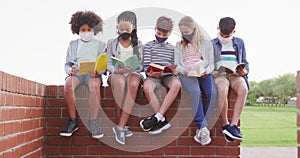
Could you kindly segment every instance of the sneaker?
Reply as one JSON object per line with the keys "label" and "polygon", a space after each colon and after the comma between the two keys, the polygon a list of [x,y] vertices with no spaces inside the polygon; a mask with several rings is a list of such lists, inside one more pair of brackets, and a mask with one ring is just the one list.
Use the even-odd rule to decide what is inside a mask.
{"label": "sneaker", "polygon": [[240,134],[238,130],[238,127],[235,125],[231,126],[229,125],[225,125],[224,128],[223,133],[231,138],[235,140],[239,140],[242,141],[243,139],[243,138]]}
{"label": "sneaker", "polygon": [[171,123],[170,125],[165,117],[165,121],[160,121],[152,128],[151,129],[149,133],[152,134],[158,134],[162,132],[164,130],[166,130],[171,127]]}
{"label": "sneaker", "polygon": [[140,121],[140,127],[145,131],[150,131],[158,122],[157,118],[152,115],[153,116],[146,118],[148,119],[144,119]]}
{"label": "sneaker", "polygon": [[125,145],[125,129],[124,131],[118,130],[120,129],[116,126],[115,126],[112,128],[115,136],[116,141],[121,144],[124,145]]}
{"label": "sneaker", "polygon": [[76,118],[68,118],[68,121],[66,125],[62,130],[60,133],[60,136],[64,136],[68,137],[72,135],[74,132],[78,130],[78,119]]}
{"label": "sneaker", "polygon": [[203,127],[205,128],[197,129],[196,131],[196,135],[194,136],[194,140],[204,146],[205,145],[209,144],[211,142],[210,133],[208,129],[206,128],[208,127]]}
{"label": "sneaker", "polygon": [[228,128],[228,126],[231,127],[229,126],[231,125],[226,125],[222,127],[222,131],[224,135],[226,141],[229,142],[233,142],[236,140],[234,139],[233,139],[227,135],[223,132],[225,129],[226,128]]}
{"label": "sneaker", "polygon": [[98,139],[103,137],[104,135],[101,131],[99,124],[99,120],[98,119],[94,119],[92,120],[88,120],[90,131],[92,134],[92,138]]}
{"label": "sneaker", "polygon": [[128,126],[125,126],[124,130],[125,132],[125,137],[130,137],[134,134],[133,133],[129,128]]}

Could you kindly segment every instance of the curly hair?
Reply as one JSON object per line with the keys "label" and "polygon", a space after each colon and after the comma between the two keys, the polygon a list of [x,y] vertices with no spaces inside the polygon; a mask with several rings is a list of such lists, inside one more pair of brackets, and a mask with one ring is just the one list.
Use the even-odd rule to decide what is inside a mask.
{"label": "curly hair", "polygon": [[73,34],[79,34],[79,30],[82,25],[87,24],[89,27],[94,29],[94,32],[95,36],[98,32],[102,32],[103,30],[102,25],[103,27],[103,21],[100,16],[91,11],[79,11],[72,15],[71,19],[72,20],[68,23],[71,24],[71,29]]}

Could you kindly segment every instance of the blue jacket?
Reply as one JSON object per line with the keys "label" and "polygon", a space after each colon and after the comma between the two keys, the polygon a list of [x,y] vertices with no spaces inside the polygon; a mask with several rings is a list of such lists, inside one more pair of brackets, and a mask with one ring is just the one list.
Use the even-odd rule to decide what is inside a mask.
{"label": "blue jacket", "polygon": [[[245,69],[247,70],[247,71],[249,75],[249,64],[246,58],[246,52],[244,44],[244,41],[242,39],[235,37],[234,36],[232,40],[233,42],[233,46],[235,50],[237,58],[237,62],[240,63],[246,63]],[[218,38],[214,38],[216,39],[213,39],[214,52],[215,60],[215,64],[220,60],[221,53],[222,47],[222,46]],[[247,75],[242,78],[244,78],[248,88],[248,90],[250,90],[250,86],[248,81],[248,77]],[[215,69],[217,69],[216,65],[215,65]]]}

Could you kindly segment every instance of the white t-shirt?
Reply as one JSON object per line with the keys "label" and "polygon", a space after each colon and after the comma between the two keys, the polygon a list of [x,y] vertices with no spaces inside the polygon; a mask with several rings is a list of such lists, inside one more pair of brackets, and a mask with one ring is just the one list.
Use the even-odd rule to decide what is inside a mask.
{"label": "white t-shirt", "polygon": [[94,39],[92,39],[92,40],[88,42],[84,42],[80,40],[78,41],[77,54],[77,59],[76,64],[79,65],[80,65],[80,62],[85,61],[96,61],[97,56],[98,54],[98,50],[100,42]]}
{"label": "white t-shirt", "polygon": [[120,47],[120,58],[121,60],[125,60],[132,56],[133,54],[133,48],[130,44],[130,46],[126,48],[124,47],[119,43]]}

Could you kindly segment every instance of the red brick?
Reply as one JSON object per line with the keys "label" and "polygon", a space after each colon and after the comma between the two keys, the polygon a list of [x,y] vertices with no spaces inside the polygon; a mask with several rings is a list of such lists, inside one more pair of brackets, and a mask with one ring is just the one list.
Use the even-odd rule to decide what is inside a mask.
{"label": "red brick", "polygon": [[182,146],[174,147],[168,147],[167,145],[165,153],[167,155],[190,155],[190,148],[188,147],[180,147]]}
{"label": "red brick", "polygon": [[11,91],[15,93],[17,93],[17,77],[16,76],[12,76],[11,85],[12,83],[11,87],[12,85],[12,90]]}
{"label": "red brick", "polygon": [[58,146],[46,146],[45,149],[45,155],[57,155],[61,154],[61,150],[59,149],[62,147]]}
{"label": "red brick", "polygon": [[10,108],[0,108],[0,121],[3,121],[10,120],[9,116]]}
{"label": "red brick", "polygon": [[11,92],[12,92],[12,75],[8,74],[6,76],[6,91]]}
{"label": "red brick", "polygon": [[14,100],[14,104],[15,106],[19,106],[24,105],[24,99],[22,95],[15,95]]}
{"label": "red brick", "polygon": [[48,91],[47,96],[50,97],[56,97],[57,95],[57,86],[53,85],[49,85],[51,86],[48,86]]}
{"label": "red brick", "polygon": [[91,155],[112,155],[114,151],[114,149],[112,147],[108,146],[100,146],[102,147],[96,146],[88,146],[88,154]]}
{"label": "red brick", "polygon": [[299,94],[300,91],[300,71],[297,71],[296,82],[296,89]]}
{"label": "red brick", "polygon": [[300,143],[300,129],[297,129],[297,139],[299,145]]}
{"label": "red brick", "polygon": [[62,109],[60,108],[47,108],[46,111],[46,116],[49,117],[61,117],[62,115]]}
{"label": "red brick", "polygon": [[4,152],[3,155],[4,158],[15,158],[14,155],[14,153],[12,152]]}
{"label": "red brick", "polygon": [[64,96],[64,86],[60,85],[62,86],[58,86],[57,91],[57,97],[63,98]]}
{"label": "red brick", "polygon": [[[72,144],[72,140],[70,136],[70,138],[68,137],[63,137],[56,135],[58,136],[47,136],[47,145],[50,146],[56,145],[54,146],[61,145],[68,145]],[[76,135],[76,133],[72,134],[75,135]],[[73,135],[72,137],[74,137]]]}
{"label": "red brick", "polygon": [[21,133],[17,135],[17,144],[23,144],[25,141],[25,134],[23,133]]}
{"label": "red brick", "polygon": [[105,92],[105,95],[103,95],[103,98],[112,98],[110,99],[114,98],[113,95],[112,90],[110,86],[103,88]]}
{"label": "red brick", "polygon": [[216,150],[216,154],[219,155],[227,155],[225,156],[233,155],[237,155],[237,157],[240,153],[240,148],[238,147],[217,147]]}
{"label": "red brick", "polygon": [[4,123],[0,123],[0,137],[4,136],[5,132],[4,133],[5,128],[5,124]]}
{"label": "red brick", "polygon": [[12,93],[6,93],[5,98],[6,96],[5,101],[5,105],[8,106],[13,106],[14,104],[14,94]]}
{"label": "red brick", "polygon": [[0,90],[6,91],[7,89],[7,76],[8,74],[3,72],[2,77],[2,89]]}
{"label": "red brick", "polygon": [[38,151],[35,151],[24,157],[25,158],[35,158],[42,157],[45,155],[42,155],[41,150],[36,150]]}
{"label": "red brick", "polygon": [[215,147],[205,146],[206,147],[200,146],[192,146],[191,149],[191,155],[215,155],[216,153],[216,149]]}
{"label": "red brick", "polygon": [[21,129],[21,122],[19,121],[15,121],[17,122],[9,122],[5,123],[5,127],[4,125],[5,131],[5,135],[13,134],[19,132]]}
{"label": "red brick", "polygon": [[63,146],[61,150],[62,150],[61,153],[63,154],[78,155],[86,155],[87,153],[87,146]]}
{"label": "red brick", "polygon": [[[89,133],[85,133],[89,135],[87,136],[79,136],[74,138],[74,145],[99,145],[100,141],[97,139],[93,139],[90,135]],[[80,131],[82,129],[81,127]]]}
{"label": "red brick", "polygon": [[156,155],[164,155],[165,151],[165,148],[163,147],[158,149],[150,150],[145,147],[145,149],[142,148],[144,147],[140,147],[139,151],[140,149],[140,151],[144,151],[146,152],[141,152],[141,155],[153,155],[151,156]]}
{"label": "red brick", "polygon": [[300,112],[297,112],[297,125],[299,128],[300,124]]}
{"label": "red brick", "polygon": [[4,74],[1,70],[0,72],[0,90],[3,90],[3,75],[4,77],[3,73]]}
{"label": "red brick", "polygon": [[297,96],[296,105],[297,103],[297,108],[300,109],[300,94],[295,95]]}
{"label": "red brick", "polygon": [[[0,91],[0,106],[4,106],[5,105],[6,93],[7,92]],[[1,83],[0,82],[0,84],[1,84]]]}
{"label": "red brick", "polygon": [[52,98],[48,98],[47,101],[48,101],[47,106],[65,106],[65,100],[60,98],[61,99]]}
{"label": "red brick", "polygon": [[89,93],[88,90],[89,89],[85,86],[81,86],[77,87],[77,89],[75,90],[75,94],[76,98],[87,98]]}

